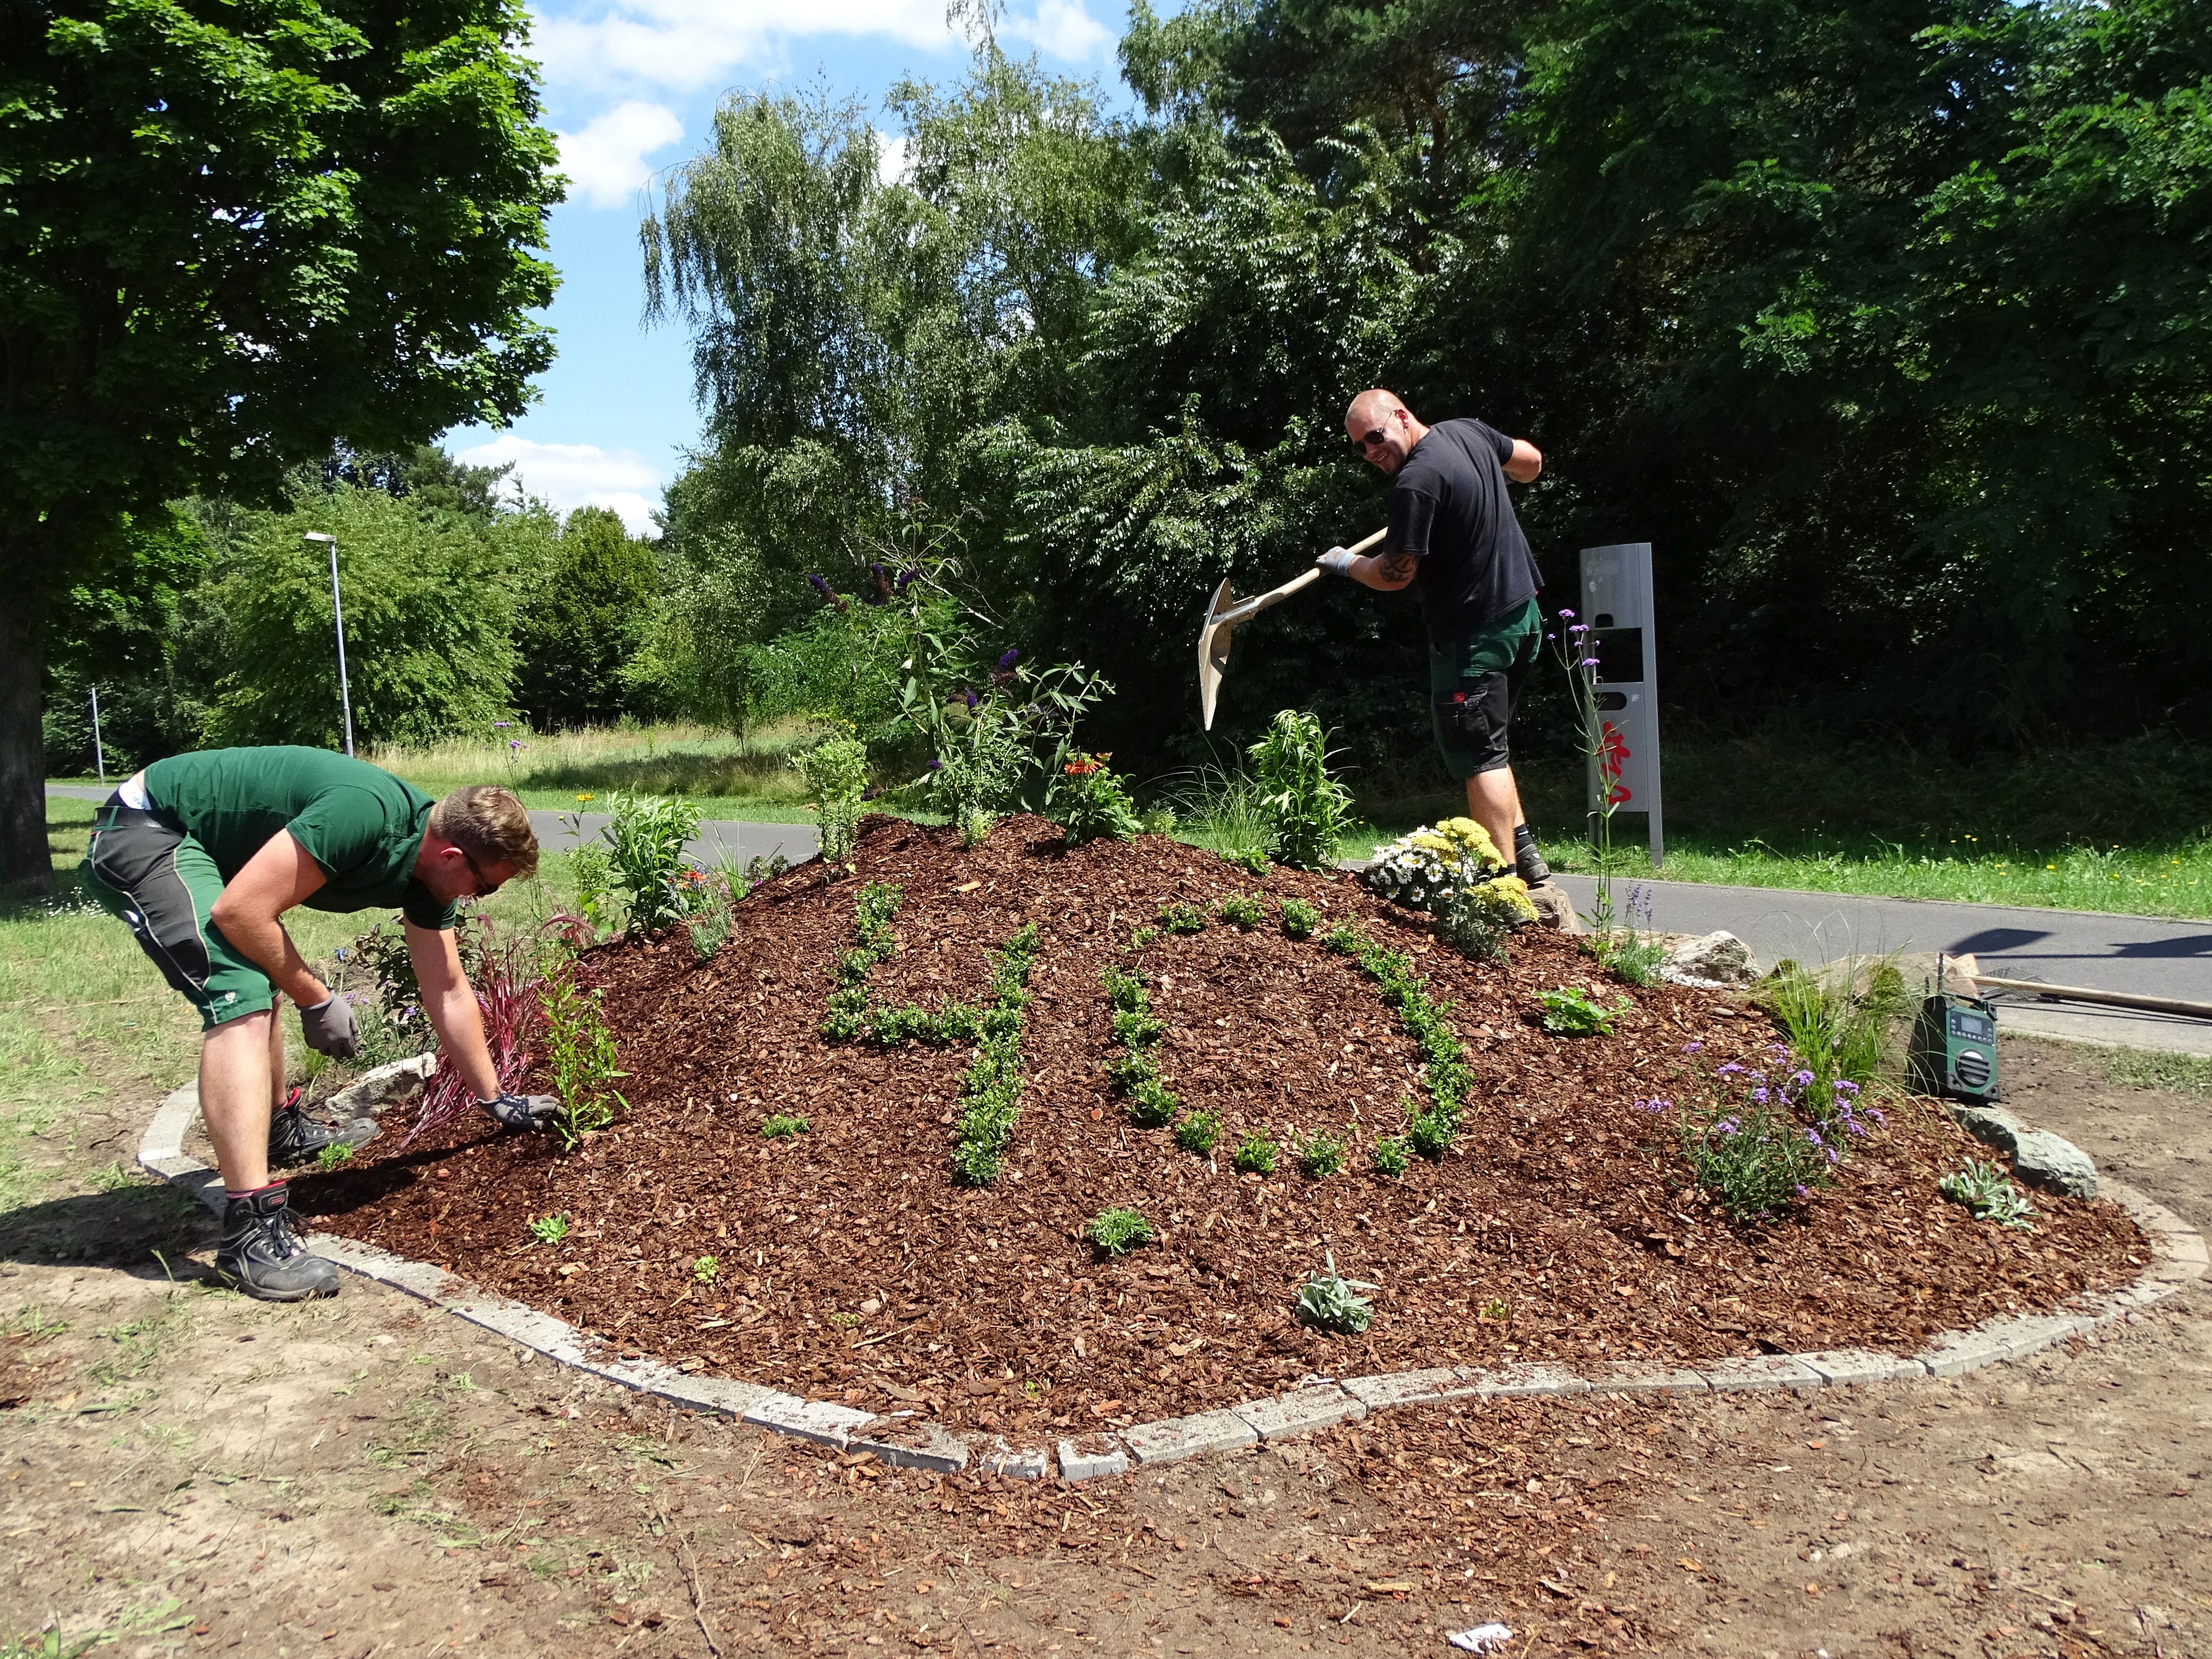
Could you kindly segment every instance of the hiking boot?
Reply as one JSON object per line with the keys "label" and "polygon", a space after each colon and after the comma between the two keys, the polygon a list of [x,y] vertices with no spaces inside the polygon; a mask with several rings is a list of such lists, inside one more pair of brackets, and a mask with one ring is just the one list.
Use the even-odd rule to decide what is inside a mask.
{"label": "hiking boot", "polygon": [[267,1159],[271,1169],[295,1167],[314,1162],[325,1146],[342,1145],[358,1149],[380,1132],[376,1121],[363,1116],[339,1127],[308,1116],[298,1103],[301,1091],[295,1089],[285,1106],[272,1114]]}
{"label": "hiking boot", "polygon": [[1515,873],[1527,886],[1534,887],[1549,879],[1551,872],[1527,825],[1516,826],[1515,839]]}
{"label": "hiking boot", "polygon": [[246,1195],[229,1199],[225,1210],[222,1237],[216,1258],[216,1273],[248,1296],[265,1300],[288,1303],[337,1294],[339,1273],[332,1263],[307,1253],[292,1228],[285,1184],[279,1182]]}

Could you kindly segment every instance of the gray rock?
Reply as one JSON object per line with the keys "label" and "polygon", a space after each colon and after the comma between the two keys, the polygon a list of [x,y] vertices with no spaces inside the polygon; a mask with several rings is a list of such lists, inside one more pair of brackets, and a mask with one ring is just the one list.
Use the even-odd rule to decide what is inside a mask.
{"label": "gray rock", "polygon": [[1577,912],[1569,896],[1556,883],[1547,881],[1528,889],[1528,897],[1537,910],[1539,921],[1544,926],[1572,936],[1586,934],[1589,929]]}
{"label": "gray rock", "polygon": [[347,1117],[375,1114],[406,1097],[428,1079],[436,1067],[437,1055],[433,1053],[415,1056],[374,1067],[328,1099],[323,1108],[334,1115]]}
{"label": "gray rock", "polygon": [[1946,1103],[1954,1121],[1978,1139],[2005,1153],[2012,1153],[2020,1137],[2027,1132],[2025,1126],[2011,1113],[2000,1108],[1972,1106],[1955,1103]]}
{"label": "gray rock", "polygon": [[2098,1189],[2098,1175],[2093,1161],[2075,1145],[2045,1130],[2027,1130],[2017,1133],[2011,1149],[2014,1176],[2031,1184],[2078,1199],[2095,1199]]}
{"label": "gray rock", "polygon": [[1058,1461],[1062,1479],[1070,1482],[1121,1474],[1130,1468],[1130,1459],[1126,1451],[1115,1445],[1103,1449],[1083,1450],[1073,1439],[1062,1439],[1058,1445]]}
{"label": "gray rock", "polygon": [[1723,929],[1683,943],[1669,951],[1662,967],[1662,975],[1669,981],[1709,988],[1748,983],[1759,978],[1760,971],[1747,944]]}

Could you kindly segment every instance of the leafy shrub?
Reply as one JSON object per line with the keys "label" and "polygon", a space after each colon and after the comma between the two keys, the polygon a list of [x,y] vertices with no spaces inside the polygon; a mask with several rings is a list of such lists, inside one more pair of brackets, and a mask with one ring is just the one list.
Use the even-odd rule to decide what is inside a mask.
{"label": "leafy shrub", "polygon": [[1210,1156],[1220,1138],[1223,1128],[1218,1116],[1211,1111],[1191,1113],[1177,1123],[1175,1129],[1175,1138],[1179,1146],[1199,1156]]}
{"label": "leafy shrub", "polygon": [[719,1273],[719,1260],[714,1255],[702,1255],[696,1259],[692,1266],[692,1278],[698,1285],[711,1285],[715,1282]]}
{"label": "leafy shrub", "polygon": [[768,1139],[790,1138],[808,1133],[811,1127],[809,1120],[802,1115],[775,1114],[769,1116],[760,1124],[759,1133]]}
{"label": "leafy shrub", "polygon": [[1437,1109],[1428,1112],[1410,1115],[1407,1121],[1407,1140],[1412,1150],[1425,1158],[1433,1161],[1440,1160],[1455,1141],[1458,1132],[1457,1119]]}
{"label": "leafy shrub", "polygon": [[1158,1082],[1157,1075],[1139,1080],[1130,1091],[1129,1116],[1138,1126],[1146,1127],[1160,1127],[1172,1121],[1180,1105],[1179,1098]]}
{"label": "leafy shrub", "polygon": [[319,1170],[327,1173],[338,1170],[352,1159],[356,1148],[349,1143],[335,1142],[325,1146],[319,1150],[316,1159],[316,1166]]}
{"label": "leafy shrub", "polygon": [[1055,780],[1050,805],[1070,846],[1077,846],[1098,839],[1128,841],[1139,832],[1140,825],[1123,781],[1105,766],[1106,755],[1091,756],[1077,751],[1062,764],[1061,775]]}
{"label": "leafy shrub", "polygon": [[1258,849],[1243,849],[1224,854],[1226,860],[1256,878],[1264,878],[1269,871],[1269,860],[1265,852]]}
{"label": "leafy shrub", "polygon": [[1023,1012],[1031,999],[1026,986],[1042,939],[1035,923],[1016,932],[993,957],[990,1004],[975,1019],[979,1050],[963,1081],[959,1113],[955,1122],[953,1163],[958,1178],[971,1184],[986,1185],[998,1177],[1018,1113],[1024,1079],[1019,1044],[1023,1031]]}
{"label": "leafy shrub", "polygon": [[1438,936],[1449,945],[1471,960],[1505,959],[1504,943],[1515,929],[1536,919],[1534,906],[1528,897],[1526,884],[1515,876],[1501,876],[1485,882],[1447,890],[1431,898],[1428,907],[1437,921]]}
{"label": "leafy shrub", "polygon": [[1295,867],[1319,870],[1334,866],[1338,842],[1351,820],[1351,793],[1328,771],[1326,735],[1317,719],[1296,710],[1279,712],[1267,735],[1249,750],[1261,807],[1268,825],[1269,849],[1279,861]]}
{"label": "leafy shrub", "polygon": [[1973,1159],[1961,1170],[1939,1180],[1938,1189],[1942,1197],[1963,1206],[1977,1220],[1992,1220],[2008,1228],[2031,1231],[2030,1218],[2035,1212],[2025,1194],[2011,1182],[2002,1170],[1992,1164]]}
{"label": "leafy shrub", "polygon": [[902,900],[902,890],[890,884],[871,883],[864,885],[855,901],[856,948],[841,954],[831,971],[837,987],[830,998],[821,1035],[829,1041],[851,1041],[868,1029],[869,1008],[866,980],[874,966],[896,951],[896,937],[890,924]]}
{"label": "leafy shrub", "polygon": [[997,821],[995,817],[986,810],[971,805],[962,809],[957,814],[956,828],[963,848],[971,850],[985,842]]}
{"label": "leafy shrub", "polygon": [[685,903],[685,846],[698,827],[699,810],[695,804],[674,798],[616,792],[609,797],[610,821],[601,832],[606,842],[609,874],[624,895],[629,927],[641,933],[651,933],[683,919]]}
{"label": "leafy shrub", "polygon": [[1217,907],[1222,918],[1246,932],[1259,927],[1264,920],[1264,911],[1257,895],[1232,895],[1223,896]]}
{"label": "leafy shrub", "polygon": [[1276,1142],[1261,1132],[1255,1130],[1248,1133],[1241,1139],[1232,1155],[1233,1166],[1241,1173],[1273,1174],[1277,1167],[1278,1146]]}
{"label": "leafy shrub", "polygon": [[817,818],[823,863],[826,868],[850,867],[856,827],[861,814],[866,781],[866,748],[858,739],[847,736],[830,738],[805,751],[793,762],[807,787],[807,803]]}
{"label": "leafy shrub", "polygon": [[1113,1033],[1116,1040],[1129,1047],[1145,1047],[1156,1042],[1165,1031],[1165,1022],[1149,1012],[1118,1008],[1112,1015]]}
{"label": "leafy shrub", "polygon": [[1139,1211],[1122,1207],[1112,1207],[1101,1212],[1086,1225],[1085,1235],[1091,1242],[1110,1257],[1119,1257],[1152,1241],[1154,1233],[1149,1222]]}
{"label": "leafy shrub", "polygon": [[1373,1166],[1378,1173],[1395,1178],[1402,1176],[1409,1168],[1410,1161],[1407,1142],[1403,1137],[1388,1136],[1378,1139],[1372,1152]]}
{"label": "leafy shrub", "polygon": [[566,1215],[556,1214],[531,1219],[527,1224],[530,1232],[538,1242],[551,1244],[562,1242],[571,1232],[571,1223]]}
{"label": "leafy shrub", "polygon": [[1148,997],[1140,975],[1126,971],[1109,964],[1103,972],[1102,981],[1110,1006],[1117,1012],[1142,1012],[1149,1007]]}
{"label": "leafy shrub", "polygon": [[1539,1000],[1544,1010],[1542,1024],[1548,1032],[1576,1037],[1612,1035],[1612,1021],[1621,1013],[1629,1011],[1632,1005],[1624,997],[1608,1011],[1579,988],[1562,987],[1541,994]]}
{"label": "leafy shrub", "polygon": [[1164,906],[1158,914],[1162,927],[1170,934],[1191,934],[1204,931],[1207,920],[1206,910],[1194,904],[1179,902]]}
{"label": "leafy shrub", "polygon": [[1285,936],[1293,940],[1303,940],[1310,937],[1319,925],[1320,911],[1310,902],[1293,897],[1282,899],[1279,906],[1282,930]]}
{"label": "leafy shrub", "polygon": [[1346,1144],[1342,1139],[1322,1133],[1317,1133],[1304,1139],[1296,1149],[1296,1158],[1302,1172],[1311,1179],[1325,1178],[1340,1172],[1346,1163]]}
{"label": "leafy shrub", "polygon": [[1295,1304],[1299,1321],[1315,1328],[1342,1334],[1363,1334],[1372,1325],[1373,1315],[1370,1304],[1355,1292],[1379,1288],[1370,1282],[1346,1280],[1336,1271],[1332,1252],[1328,1253],[1326,1274],[1310,1274],[1308,1282],[1299,1290]]}
{"label": "leafy shrub", "polygon": [[599,992],[580,989],[572,964],[558,969],[540,983],[538,995],[544,1024],[547,1065],[559,1106],[552,1125],[565,1150],[573,1150],[587,1133],[606,1127],[628,1104],[622,1095],[608,1085],[628,1073],[616,1068],[617,1049],[600,1009]]}
{"label": "leafy shrub", "polygon": [[1473,1083],[1473,1074],[1450,1023],[1443,1016],[1443,1010],[1427,995],[1425,981],[1414,974],[1411,958],[1403,953],[1387,951],[1349,924],[1340,923],[1323,938],[1324,949],[1355,957],[1363,972],[1376,984],[1379,999],[1397,1013],[1401,1026],[1419,1048],[1425,1063],[1425,1079],[1434,1114],[1440,1115],[1455,1136],[1459,1115]]}

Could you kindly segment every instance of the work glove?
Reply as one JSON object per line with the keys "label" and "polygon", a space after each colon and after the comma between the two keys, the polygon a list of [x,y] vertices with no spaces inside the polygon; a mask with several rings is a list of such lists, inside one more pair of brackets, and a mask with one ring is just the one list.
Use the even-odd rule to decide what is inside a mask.
{"label": "work glove", "polygon": [[506,1091],[495,1099],[478,1101],[478,1109],[505,1127],[541,1133],[550,1128],[560,1106],[557,1097],[550,1095],[521,1096]]}
{"label": "work glove", "polygon": [[359,1044],[356,1021],[351,1005],[345,997],[333,994],[319,1004],[300,1007],[304,1039],[309,1048],[337,1059],[351,1059],[358,1053]]}
{"label": "work glove", "polygon": [[1340,576],[1350,577],[1357,556],[1341,545],[1333,547],[1316,558],[1315,564],[1323,570]]}

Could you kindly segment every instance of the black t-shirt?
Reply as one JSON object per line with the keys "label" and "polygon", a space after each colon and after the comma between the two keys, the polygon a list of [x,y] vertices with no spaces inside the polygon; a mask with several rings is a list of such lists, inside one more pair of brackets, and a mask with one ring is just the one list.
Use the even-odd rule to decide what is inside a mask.
{"label": "black t-shirt", "polygon": [[1436,423],[1414,447],[1394,483],[1389,501],[1386,553],[1411,553],[1420,559],[1416,581],[1428,635],[1439,644],[1462,638],[1483,624],[1513,612],[1535,594],[1543,580],[1510,501],[1502,464],[1512,455],[1513,441],[1477,419],[1455,419]]}

